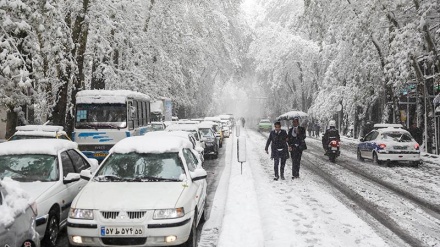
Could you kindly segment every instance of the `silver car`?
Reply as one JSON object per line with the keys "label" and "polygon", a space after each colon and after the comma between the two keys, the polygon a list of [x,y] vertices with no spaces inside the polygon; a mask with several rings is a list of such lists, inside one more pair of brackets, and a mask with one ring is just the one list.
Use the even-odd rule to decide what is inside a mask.
{"label": "silver car", "polygon": [[[39,236],[35,229],[36,207],[33,207],[29,204],[25,210],[14,215],[14,219],[11,223],[3,224],[0,220],[0,242],[1,246],[20,247],[24,246],[27,247],[40,247],[40,243]],[[6,203],[6,199],[8,195],[8,191],[0,185],[0,207],[9,207]]]}

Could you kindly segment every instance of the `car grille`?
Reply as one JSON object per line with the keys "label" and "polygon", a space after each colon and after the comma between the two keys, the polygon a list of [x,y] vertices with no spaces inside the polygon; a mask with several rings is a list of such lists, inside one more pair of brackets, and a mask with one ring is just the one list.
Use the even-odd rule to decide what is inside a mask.
{"label": "car grille", "polygon": [[116,238],[110,237],[108,238],[101,238],[102,242],[106,245],[132,246],[133,245],[144,245],[147,239],[148,238],[132,238],[134,237],[126,238]]}
{"label": "car grille", "polygon": [[114,145],[78,145],[78,149],[81,151],[106,151],[110,150],[113,146]]}
{"label": "car grille", "polygon": [[[146,211],[130,211],[126,213],[128,214],[129,219],[140,219],[145,216]],[[115,219],[119,216],[120,212],[116,211],[102,211],[101,214],[105,219]]]}
{"label": "car grille", "polygon": [[116,219],[119,214],[119,212],[106,211],[102,211],[101,214],[105,219]]}
{"label": "car grille", "polygon": [[127,212],[127,216],[128,215],[130,219],[138,219],[142,218],[145,214],[147,212],[143,211],[136,211],[138,212],[134,211],[136,212]]}

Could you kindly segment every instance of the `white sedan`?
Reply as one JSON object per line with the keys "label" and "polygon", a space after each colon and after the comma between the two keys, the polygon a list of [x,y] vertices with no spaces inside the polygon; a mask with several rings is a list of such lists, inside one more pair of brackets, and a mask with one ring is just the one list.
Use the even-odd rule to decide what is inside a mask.
{"label": "white sedan", "polygon": [[87,181],[80,178],[80,172],[84,170],[93,170],[97,168],[98,164],[97,160],[88,160],[77,148],[77,144],[70,141],[58,139],[29,139],[0,143],[0,179],[8,177],[19,182],[21,187],[31,196],[31,202],[36,204],[38,214],[36,218],[36,229],[42,239],[42,246],[55,246],[60,228],[66,225],[68,213],[73,200],[78,193],[85,185]]}
{"label": "white sedan", "polygon": [[358,160],[371,159],[376,164],[380,164],[386,162],[402,162],[409,163],[414,166],[418,166],[421,159],[419,145],[414,139],[409,132],[403,129],[389,127],[387,128],[382,128],[370,131],[365,137],[361,139],[357,149],[357,156]]}
{"label": "white sedan", "polygon": [[80,246],[125,245],[136,246],[172,246],[186,243],[187,246],[196,246],[197,236],[196,228],[201,219],[205,220],[206,180],[207,174],[192,151],[192,143],[182,138],[169,135],[146,135],[126,138],[117,143],[110,151],[109,155],[100,166],[99,170],[93,176],[89,173],[83,172],[81,177],[88,177],[90,181],[73,202],[68,221],[68,236],[70,244]]}

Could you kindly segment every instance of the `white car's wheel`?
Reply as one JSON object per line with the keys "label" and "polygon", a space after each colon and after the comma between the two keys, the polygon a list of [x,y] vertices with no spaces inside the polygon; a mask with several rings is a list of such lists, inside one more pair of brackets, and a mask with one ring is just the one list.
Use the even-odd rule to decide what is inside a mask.
{"label": "white car's wheel", "polygon": [[194,217],[193,222],[191,228],[190,235],[187,241],[184,245],[186,247],[197,247],[197,214],[195,214]]}
{"label": "white car's wheel", "polygon": [[361,155],[361,153],[359,149],[357,149],[357,160],[362,161],[364,161],[364,159]]}
{"label": "white car's wheel", "polygon": [[374,152],[373,153],[373,163],[377,165],[381,165],[382,163],[383,162],[378,159],[378,155]]}

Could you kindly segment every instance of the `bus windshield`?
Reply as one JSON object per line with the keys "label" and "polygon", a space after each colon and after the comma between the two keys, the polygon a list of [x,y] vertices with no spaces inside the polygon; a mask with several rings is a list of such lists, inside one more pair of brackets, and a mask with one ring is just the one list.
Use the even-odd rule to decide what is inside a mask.
{"label": "bus windshield", "polygon": [[77,104],[76,113],[75,128],[92,128],[96,127],[103,128],[125,128],[127,124],[127,115],[126,104],[97,104]]}

